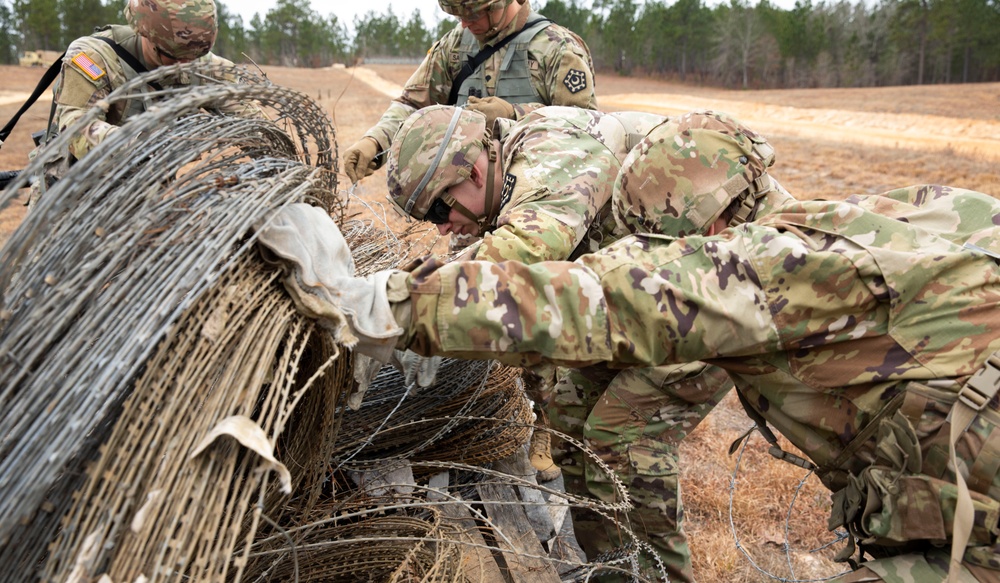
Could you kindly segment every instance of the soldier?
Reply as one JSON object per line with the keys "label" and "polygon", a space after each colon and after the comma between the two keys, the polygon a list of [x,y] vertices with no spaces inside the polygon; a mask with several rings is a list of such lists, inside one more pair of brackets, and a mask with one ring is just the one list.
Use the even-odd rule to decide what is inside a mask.
{"label": "soldier", "polygon": [[[778,430],[805,453],[833,494],[830,527],[847,529],[852,544],[843,554],[857,570],[837,580],[905,582],[952,580],[997,581],[1000,555],[996,550],[1000,512],[1000,453],[997,439],[1000,411],[1000,202],[988,195],[942,186],[918,186],[840,201],[799,201],[790,195],[772,178],[753,151],[761,137],[725,115],[705,112],[687,115],[650,133],[630,154],[617,181],[613,204],[617,224],[638,234],[574,262],[512,263],[422,261],[407,271],[389,271],[367,280],[351,278],[342,264],[326,284],[298,290],[342,320],[311,313],[361,347],[406,346],[420,353],[497,359],[520,367],[548,360],[567,365],[645,366],[707,360],[729,372],[750,415]],[[330,232],[295,216],[309,207],[280,212],[260,235],[294,263],[308,260],[274,235],[311,240]],[[350,289],[352,304],[342,304],[334,294]],[[333,252],[345,246],[335,235],[326,243]]]}
{"label": "soldier", "polygon": [[[666,120],[663,116],[637,112],[604,113],[577,108],[541,107],[518,121],[498,119],[490,132],[480,113],[449,106],[430,106],[415,113],[402,125],[390,151],[387,175],[391,202],[405,216],[436,223],[442,234],[455,233],[484,237],[463,256],[474,260],[535,262],[572,259],[621,237],[609,212],[614,180],[628,151],[652,128]],[[555,389],[545,390],[537,375],[525,374],[526,385],[542,424],[583,439],[629,485],[638,505],[632,517],[674,581],[690,581],[690,552],[682,529],[683,513],[678,482],[677,445],[732,386],[723,372],[698,364],[597,375],[561,369]],[[533,434],[529,457],[542,482],[553,479],[564,468],[567,491],[608,500],[614,496],[613,484],[575,448],[567,444],[555,451],[559,466],[553,463],[548,432],[539,429]],[[581,508],[572,514],[577,538],[591,559],[615,548],[621,539],[614,522]],[[585,430],[587,418],[622,421],[601,432]],[[669,402],[663,399],[664,386],[674,384]]]}
{"label": "soldier", "polygon": [[402,95],[393,101],[378,123],[367,131],[364,136],[344,152],[344,170],[352,182],[358,182],[380,167],[397,131],[413,111],[435,104],[466,105],[481,111],[492,120],[498,117],[516,118],[527,111],[521,104],[562,105],[596,109],[593,66],[589,49],[579,36],[532,11],[527,0],[437,0],[443,11],[458,18],[461,23],[431,47],[427,55],[407,82]]}
{"label": "soldier", "polygon": [[[216,8],[214,0],[127,0],[123,13],[129,25],[106,25],[93,35],[79,38],[70,44],[63,59],[62,69],[53,90],[55,108],[53,129],[63,133],[89,110],[113,91],[141,73],[163,66],[198,60],[232,66],[231,62],[209,52],[217,34]],[[117,103],[80,131],[70,143],[64,157],[46,170],[48,180],[58,179],[72,163],[80,159],[123,124],[126,119],[144,111],[145,103],[140,99]],[[247,115],[260,115],[260,111],[252,104],[223,104],[222,110]],[[40,180],[33,185],[29,201],[34,202],[40,194]],[[177,84],[190,82],[182,76],[177,79]]]}

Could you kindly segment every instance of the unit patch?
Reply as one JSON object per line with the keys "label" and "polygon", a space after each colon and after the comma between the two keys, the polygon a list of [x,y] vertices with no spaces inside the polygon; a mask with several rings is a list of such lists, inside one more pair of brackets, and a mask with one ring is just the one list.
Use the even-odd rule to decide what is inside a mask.
{"label": "unit patch", "polygon": [[102,69],[84,53],[79,53],[72,59],[72,63],[75,65],[89,77],[93,80],[96,80],[104,76],[107,73]]}
{"label": "unit patch", "polygon": [[516,183],[516,176],[510,173],[505,173],[504,179],[502,187],[500,204],[498,208],[502,209],[510,202]]}
{"label": "unit patch", "polygon": [[564,78],[563,83],[571,93],[575,94],[576,93],[587,88],[587,80],[586,73],[582,71],[574,69],[570,69]]}

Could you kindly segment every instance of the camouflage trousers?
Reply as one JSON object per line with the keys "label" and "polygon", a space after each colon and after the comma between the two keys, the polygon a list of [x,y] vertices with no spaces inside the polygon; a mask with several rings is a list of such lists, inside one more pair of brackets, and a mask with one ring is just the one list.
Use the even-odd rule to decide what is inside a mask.
{"label": "camouflage trousers", "polygon": [[[933,581],[943,581],[947,578],[950,555],[947,550],[936,550],[924,553],[910,553],[869,561],[861,564],[857,570],[831,580],[831,583],[863,583],[873,582],[896,583],[921,583]],[[967,562],[962,562],[962,572],[957,580],[961,582],[1000,583],[1000,571],[994,570]]]}
{"label": "camouflage trousers", "polygon": [[[683,512],[680,489],[677,445],[696,426],[733,386],[727,374],[719,368],[699,363],[645,369],[613,370],[599,367],[583,370],[560,369],[549,408],[551,426],[581,441],[612,469],[627,488],[634,509],[618,521],[628,523],[639,539],[651,546],[664,566],[671,581],[689,581],[693,580],[688,544],[682,528]],[[605,502],[615,502],[616,493],[611,479],[596,463],[570,444],[563,442],[553,448],[553,456],[562,468],[567,492],[593,496]],[[576,537],[590,560],[629,542],[615,523],[587,509],[574,508],[572,516]],[[661,573],[647,551],[639,558],[644,577],[655,581]]]}

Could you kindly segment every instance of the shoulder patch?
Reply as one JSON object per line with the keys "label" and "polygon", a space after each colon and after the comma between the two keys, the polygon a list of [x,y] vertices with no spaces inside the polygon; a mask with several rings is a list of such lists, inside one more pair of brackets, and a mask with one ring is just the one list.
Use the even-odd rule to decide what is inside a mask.
{"label": "shoulder patch", "polygon": [[516,183],[516,176],[510,173],[506,173],[504,177],[501,193],[501,198],[499,208],[502,209],[510,202]]}
{"label": "shoulder patch", "polygon": [[77,67],[85,74],[93,80],[97,80],[104,76],[107,73],[102,69],[91,59],[84,53],[79,53],[72,59],[72,63]]}
{"label": "shoulder patch", "polygon": [[575,69],[570,69],[562,81],[569,91],[574,94],[587,88],[587,77],[585,72]]}

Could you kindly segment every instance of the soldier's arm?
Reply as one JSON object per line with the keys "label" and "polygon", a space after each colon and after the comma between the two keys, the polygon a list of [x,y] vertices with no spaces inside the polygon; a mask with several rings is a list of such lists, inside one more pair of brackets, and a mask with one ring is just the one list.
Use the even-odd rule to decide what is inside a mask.
{"label": "soldier's arm", "polygon": [[417,352],[472,358],[496,358],[518,367],[547,362],[579,368],[604,361],[614,366],[648,366],[683,363],[780,347],[780,341],[770,316],[768,302],[751,277],[738,281],[718,267],[714,254],[739,251],[741,242],[712,240],[716,246],[711,255],[701,253],[680,241],[629,237],[599,254],[589,255],[576,262],[548,262],[539,264],[468,262],[443,265],[432,259],[417,266],[407,277],[409,300],[405,317],[407,332],[401,342]]}
{"label": "soldier's arm", "polygon": [[543,100],[550,105],[574,106],[589,109],[597,109],[597,104],[593,66],[589,50],[581,38],[568,30],[558,26],[551,26],[539,33],[529,49],[539,64],[536,83],[539,87]]}
{"label": "soldier's arm", "polygon": [[378,122],[366,132],[365,136],[374,139],[380,145],[380,151],[388,150],[396,133],[408,116],[417,110],[431,105],[447,103],[456,69],[450,58],[454,53],[461,35],[461,26],[457,27],[433,44],[421,63],[405,84],[402,94],[393,100]]}
{"label": "soldier's arm", "polygon": [[587,225],[575,221],[565,222],[538,209],[538,205],[530,204],[514,210],[505,217],[505,222],[494,231],[484,236],[474,255],[474,260],[499,262],[504,261],[516,261],[530,264],[546,261],[558,261],[568,259],[581,238],[586,234]]}
{"label": "soldier's arm", "polygon": [[[59,80],[54,90],[54,99],[56,104],[55,123],[60,133],[64,132],[97,103],[108,96],[112,90],[109,79],[107,62],[95,51],[83,51],[70,47],[64,59]],[[96,119],[87,125],[70,140],[69,152],[78,159],[82,158],[93,148],[118,128],[107,121],[105,113],[100,113]]]}

